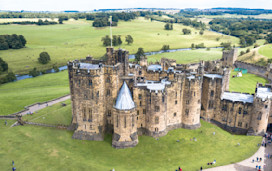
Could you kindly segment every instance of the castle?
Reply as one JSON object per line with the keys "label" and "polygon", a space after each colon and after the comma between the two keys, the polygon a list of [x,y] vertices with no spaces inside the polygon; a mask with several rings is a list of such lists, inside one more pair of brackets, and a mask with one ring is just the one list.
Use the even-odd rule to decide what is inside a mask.
{"label": "castle", "polygon": [[162,58],[160,63],[153,64],[149,64],[144,56],[140,58],[139,64],[129,62],[129,55],[128,51],[121,49],[115,50],[111,47],[106,49],[106,60],[96,60],[89,56],[84,59],[68,62],[68,66],[72,106],[72,123],[76,128],[72,138],[76,139],[102,141],[106,132],[113,134],[112,139],[112,146],[116,148],[124,148],[137,146],[138,140],[138,136],[143,134],[154,137],[158,137],[166,135],[169,130],[180,128],[195,129],[200,127],[200,118],[216,124],[222,128],[237,134],[260,135],[265,134],[268,123],[272,123],[272,106],[271,102],[272,96],[272,85],[265,85],[257,84],[255,95],[230,92],[228,92],[230,75],[230,69],[233,65],[237,57],[237,50],[225,51],[220,61],[211,61],[188,65],[178,65],[175,60]]}

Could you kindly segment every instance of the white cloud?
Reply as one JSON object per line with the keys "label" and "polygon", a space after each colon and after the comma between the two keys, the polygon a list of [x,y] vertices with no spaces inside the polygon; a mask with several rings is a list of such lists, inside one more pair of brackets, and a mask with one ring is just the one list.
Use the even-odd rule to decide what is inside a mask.
{"label": "white cloud", "polygon": [[44,11],[48,10],[53,11],[53,10],[57,11],[62,10],[88,10],[106,8],[133,8],[137,7],[154,8],[200,8],[223,7],[232,7],[255,8],[259,8],[272,9],[272,1],[268,0],[75,0],[42,0],[44,1],[38,0],[0,0],[0,10],[28,10],[37,11],[41,10]]}

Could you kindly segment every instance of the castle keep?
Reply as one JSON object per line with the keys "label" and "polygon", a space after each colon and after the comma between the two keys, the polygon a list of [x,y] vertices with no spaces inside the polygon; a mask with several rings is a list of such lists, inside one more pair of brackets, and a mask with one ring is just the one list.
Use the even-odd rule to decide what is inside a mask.
{"label": "castle keep", "polygon": [[163,58],[160,63],[154,64],[148,64],[146,57],[141,57],[139,64],[129,63],[129,55],[128,51],[120,49],[107,48],[106,59],[102,61],[93,59],[91,56],[81,60],[77,60],[68,63],[70,86],[72,105],[72,124],[77,127],[72,137],[76,139],[102,141],[106,132],[113,134],[112,139],[112,146],[116,148],[123,148],[136,146],[138,142],[138,136],[143,134],[148,136],[157,137],[166,135],[169,130],[180,128],[195,129],[200,127],[200,118],[215,123],[221,127],[235,133],[240,134],[261,135],[266,131],[268,123],[272,123],[272,116],[270,116],[272,108],[271,101],[272,93],[271,91],[272,85],[265,85],[257,84],[255,95],[228,92],[230,72],[229,67],[231,67],[236,58],[237,51],[225,52],[221,61],[201,62],[197,64],[189,65],[178,65],[175,60],[171,60]]}

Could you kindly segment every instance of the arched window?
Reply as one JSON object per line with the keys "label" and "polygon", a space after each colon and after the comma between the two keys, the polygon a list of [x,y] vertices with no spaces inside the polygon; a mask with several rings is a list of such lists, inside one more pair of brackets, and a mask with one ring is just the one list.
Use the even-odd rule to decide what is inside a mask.
{"label": "arched window", "polygon": [[261,111],[258,115],[257,119],[260,120],[262,119],[262,115]]}

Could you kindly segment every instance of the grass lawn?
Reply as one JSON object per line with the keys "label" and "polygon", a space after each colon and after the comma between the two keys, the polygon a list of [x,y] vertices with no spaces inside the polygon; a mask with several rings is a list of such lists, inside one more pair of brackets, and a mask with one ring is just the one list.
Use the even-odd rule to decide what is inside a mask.
{"label": "grass lawn", "polygon": [[25,106],[38,102],[42,102],[50,100],[70,93],[69,88],[68,75],[67,70],[58,73],[50,74],[43,75],[35,78],[31,78],[10,83],[5,84],[0,86],[0,115],[5,115],[17,112],[24,109]]}
{"label": "grass lawn", "polygon": [[262,83],[269,83],[268,80],[265,79],[261,77],[249,73],[245,74],[241,77],[232,78],[233,75],[237,75],[238,72],[232,70],[230,80],[229,91],[239,92],[250,93],[255,93],[255,90],[257,82]]}
{"label": "grass lawn", "polygon": [[[23,118],[23,120],[31,122],[41,123],[48,124],[56,125],[60,124],[69,125],[71,124],[72,117],[71,100],[68,100],[60,103],[58,103],[53,105],[38,111],[31,115],[25,115]],[[65,103],[66,105],[67,106],[62,106],[62,103]]]}
{"label": "grass lawn", "polygon": [[[139,136],[139,143],[136,147],[127,149],[115,149],[111,147],[111,135],[106,135],[105,140],[101,142],[77,140],[71,138],[74,132],[43,127],[27,126],[19,126],[11,128],[4,126],[4,120],[0,120],[0,135],[1,139],[0,148],[0,165],[2,170],[11,170],[11,161],[14,160],[16,168],[21,171],[36,170],[91,170],[102,171],[114,168],[119,171],[126,170],[163,170],[175,170],[180,166],[185,170],[196,171],[202,166],[208,169],[207,162],[212,162],[215,158],[217,162],[215,166],[224,165],[241,161],[253,155],[258,149],[257,144],[261,142],[261,137],[251,136],[233,135],[214,125],[201,121],[202,127],[196,130],[180,129],[170,131],[166,136],[162,137],[157,140],[151,137],[145,136]],[[197,141],[190,141],[193,137],[197,137]],[[13,121],[9,121],[10,126]],[[215,136],[212,132],[216,132]],[[179,138],[180,142],[176,142]],[[239,147],[237,143],[241,144]]]}
{"label": "grass lawn", "polygon": [[272,44],[268,44],[260,48],[258,52],[262,55],[268,58],[272,58]]}
{"label": "grass lawn", "polygon": [[[105,54],[106,51],[104,46],[102,46],[101,38],[109,34],[109,28],[96,28],[92,27],[92,21],[80,20],[76,20],[72,21],[68,21],[62,24],[44,26],[28,25],[0,25],[0,35],[5,34],[19,34],[24,35],[27,41],[26,48],[14,50],[15,49],[0,51],[0,57],[7,61],[11,70],[17,74],[25,73],[35,67],[36,67],[40,70],[51,68],[55,64],[59,66],[61,65],[65,65],[68,60],[83,58],[89,54],[97,58]],[[196,44],[203,43],[208,47],[212,47],[219,46],[221,42],[226,42],[230,41],[237,45],[238,45],[240,39],[230,36],[224,36],[214,32],[206,31],[203,36],[198,34],[199,30],[179,24],[174,24],[174,30],[170,31],[164,30],[164,23],[155,21],[146,20],[143,18],[139,18],[135,20],[127,22],[121,21],[118,23],[118,27],[113,27],[113,35],[122,35],[123,44],[119,47],[129,50],[131,54],[135,53],[139,47],[143,47],[146,52],[151,51],[156,51],[161,49],[163,45],[170,45],[170,49],[182,48],[186,48],[190,47],[192,43]],[[44,65],[38,63],[37,59],[39,54],[44,51],[48,52],[51,58],[51,63]],[[125,35],[132,35],[134,41],[132,45],[127,45],[125,42]],[[192,35],[182,35],[181,30],[184,28],[188,28],[192,30]],[[216,37],[220,37],[220,41],[216,41]]]}
{"label": "grass lawn", "polygon": [[222,58],[222,49],[212,49],[208,51],[205,49],[199,49],[195,50],[181,51],[176,52],[159,54],[148,56],[148,60],[149,62],[153,62],[160,61],[160,59],[164,57],[165,58],[175,59],[179,65],[180,64],[193,63],[201,61],[201,60],[206,61],[210,60],[214,60]]}

